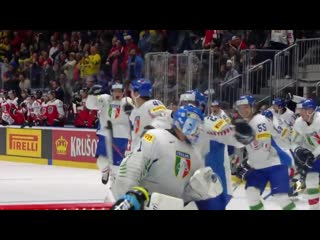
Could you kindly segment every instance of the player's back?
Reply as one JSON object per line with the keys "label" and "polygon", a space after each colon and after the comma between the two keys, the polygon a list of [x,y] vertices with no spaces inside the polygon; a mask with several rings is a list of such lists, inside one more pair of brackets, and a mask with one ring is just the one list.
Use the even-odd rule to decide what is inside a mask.
{"label": "player's back", "polygon": [[161,101],[152,99],[145,102],[139,107],[134,108],[131,113],[130,115],[130,119],[132,126],[132,148],[134,148],[138,143],[139,139],[140,139],[142,134],[145,130],[143,129],[148,125],[150,125],[153,119],[157,116],[162,115],[160,114],[166,110],[166,108]]}
{"label": "player's back", "polygon": [[189,182],[189,180],[196,170],[204,166],[204,162],[200,157],[198,150],[190,144],[181,141],[168,130],[160,129],[151,129],[143,136],[143,141],[151,143],[149,144],[154,144],[154,148],[156,152],[152,154],[154,156],[150,161],[149,171],[146,177],[142,180],[141,185],[148,189],[149,193],[158,192],[172,196],[182,198],[186,186]]}

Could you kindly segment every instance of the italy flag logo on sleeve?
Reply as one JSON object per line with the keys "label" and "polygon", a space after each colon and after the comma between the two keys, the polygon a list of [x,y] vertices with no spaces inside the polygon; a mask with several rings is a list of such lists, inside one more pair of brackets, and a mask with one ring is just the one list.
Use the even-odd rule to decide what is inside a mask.
{"label": "italy flag logo on sleeve", "polygon": [[178,151],[176,151],[176,155],[175,168],[174,167],[175,172],[175,176],[179,178],[185,178],[189,173],[191,169],[191,163],[190,154]]}

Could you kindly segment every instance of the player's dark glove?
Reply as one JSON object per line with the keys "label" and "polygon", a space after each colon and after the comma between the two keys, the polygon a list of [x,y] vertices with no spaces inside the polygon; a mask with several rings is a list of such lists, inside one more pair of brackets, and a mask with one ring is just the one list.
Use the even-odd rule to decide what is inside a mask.
{"label": "player's dark glove", "polygon": [[133,189],[129,191],[112,206],[111,210],[143,210],[144,205],[145,201],[149,202],[149,197],[148,192],[147,190],[141,187],[134,187]]}
{"label": "player's dark glove", "polygon": [[302,147],[297,147],[294,152],[295,156],[295,164],[299,167],[306,170],[309,169],[311,169],[315,160],[315,158],[313,154],[310,150],[307,149]]}
{"label": "player's dark glove", "polygon": [[123,106],[124,112],[128,115],[130,115],[132,111],[134,108],[131,104],[126,104]]}
{"label": "player's dark glove", "polygon": [[246,180],[247,176],[254,170],[247,162],[243,162],[245,163],[242,163],[237,167],[235,175],[242,180]]}
{"label": "player's dark glove", "polygon": [[235,125],[235,135],[234,135],[237,140],[238,141],[243,144],[246,145],[250,144],[255,138],[255,132],[250,125],[246,122],[242,120],[238,120],[240,121],[236,121],[234,125]]}

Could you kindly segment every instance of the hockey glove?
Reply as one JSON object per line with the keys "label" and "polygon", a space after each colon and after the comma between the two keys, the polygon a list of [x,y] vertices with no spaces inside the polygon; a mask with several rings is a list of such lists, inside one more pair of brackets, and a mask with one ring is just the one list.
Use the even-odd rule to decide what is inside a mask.
{"label": "hockey glove", "polygon": [[127,115],[130,115],[132,111],[134,108],[131,104],[125,104],[123,107],[124,110]]}
{"label": "hockey glove", "polygon": [[235,124],[235,135],[234,135],[237,140],[238,141],[243,144],[246,145],[250,144],[255,138],[255,133],[254,131],[248,123],[244,121],[236,121]]}
{"label": "hockey glove", "polygon": [[144,204],[145,201],[149,202],[149,195],[147,190],[141,187],[134,187],[133,189],[129,191],[112,206],[111,210],[143,210]]}
{"label": "hockey glove", "polygon": [[295,156],[295,162],[298,167],[306,170],[309,169],[311,169],[315,160],[315,158],[313,154],[310,150],[306,149],[307,148],[297,147],[294,152]]}
{"label": "hockey glove", "polygon": [[242,180],[246,180],[247,176],[254,170],[247,162],[243,162],[245,163],[242,163],[237,167],[235,175]]}
{"label": "hockey glove", "polygon": [[100,85],[95,85],[91,87],[88,92],[88,95],[100,95],[102,92],[102,86]]}

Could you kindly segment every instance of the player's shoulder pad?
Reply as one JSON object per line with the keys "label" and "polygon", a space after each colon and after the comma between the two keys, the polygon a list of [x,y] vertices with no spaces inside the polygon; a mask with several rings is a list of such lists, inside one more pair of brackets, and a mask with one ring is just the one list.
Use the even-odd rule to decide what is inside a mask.
{"label": "player's shoulder pad", "polygon": [[256,132],[256,140],[272,139],[271,138],[271,132],[274,127],[273,122],[269,121],[270,120],[266,117],[260,114],[256,114],[252,120],[251,119],[250,125]]}
{"label": "player's shoulder pad", "polygon": [[142,137],[143,141],[147,142],[145,143],[153,144],[155,141],[158,133],[158,129],[151,129],[147,131]]}
{"label": "player's shoulder pad", "polygon": [[154,100],[148,100],[150,101],[146,102],[148,109],[149,107],[150,114],[156,116],[156,115],[160,115],[163,111],[167,110],[167,109],[163,103],[161,101],[153,99]]}
{"label": "player's shoulder pad", "polygon": [[222,118],[217,117],[213,116],[209,116],[205,118],[204,122],[205,130],[212,132],[221,132],[225,130],[230,128],[230,124],[226,123],[228,122]]}

